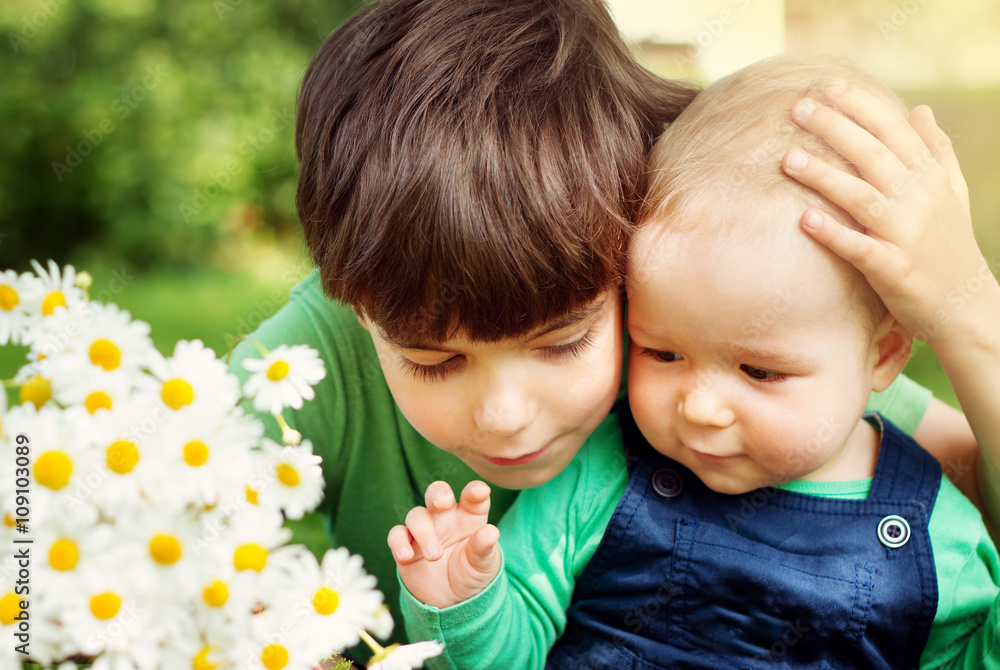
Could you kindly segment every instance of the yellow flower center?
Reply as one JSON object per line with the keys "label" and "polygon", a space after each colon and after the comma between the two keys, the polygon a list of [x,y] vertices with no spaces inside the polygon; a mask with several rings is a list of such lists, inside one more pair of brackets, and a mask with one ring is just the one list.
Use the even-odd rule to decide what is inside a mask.
{"label": "yellow flower center", "polygon": [[107,620],[116,616],[120,609],[121,605],[121,598],[113,592],[105,592],[91,597],[89,603],[92,614],[98,619],[103,620]]}
{"label": "yellow flower center", "polygon": [[72,540],[65,538],[61,538],[54,542],[49,552],[49,561],[51,566],[56,570],[65,572],[73,569],[77,564],[79,557],[79,553],[77,545]]}
{"label": "yellow flower center", "polygon": [[258,491],[251,488],[248,484],[245,488],[246,499],[250,503],[256,505],[258,504]]}
{"label": "yellow flower center", "polygon": [[314,594],[313,601],[313,605],[315,610],[318,614],[326,616],[331,614],[338,608],[339,602],[339,596],[336,592],[326,587],[323,587]]}
{"label": "yellow flower center", "polygon": [[88,412],[93,414],[99,409],[112,409],[112,399],[108,394],[102,391],[96,391],[89,394],[85,400],[84,405]]}
{"label": "yellow flower center", "polygon": [[218,667],[218,663],[213,663],[208,660],[208,655],[213,651],[214,647],[207,646],[202,648],[192,661],[192,670],[214,670]]}
{"label": "yellow flower center", "polygon": [[272,644],[267,646],[262,650],[261,659],[264,666],[267,670],[281,670],[287,666],[288,660],[288,652],[284,647],[278,644]]}
{"label": "yellow flower center", "polygon": [[10,311],[19,304],[20,300],[17,291],[9,285],[0,285],[0,308],[6,311]]}
{"label": "yellow flower center", "polygon": [[185,463],[193,467],[198,467],[203,465],[208,460],[209,454],[209,450],[207,446],[204,442],[197,440],[193,440],[184,445],[183,450]]}
{"label": "yellow flower center", "polygon": [[285,463],[280,463],[276,469],[276,474],[279,481],[286,486],[293,487],[298,485],[300,481],[300,476],[296,469],[292,466]]}
{"label": "yellow flower center", "polygon": [[213,607],[222,607],[228,600],[228,586],[220,580],[217,580],[210,585],[204,588],[202,593],[203,599],[207,604]]}
{"label": "yellow flower center", "polygon": [[266,374],[269,380],[277,382],[286,377],[289,371],[289,365],[284,361],[279,360],[273,363],[268,369]]}
{"label": "yellow flower center", "polygon": [[250,569],[259,572],[265,567],[268,555],[268,550],[257,544],[250,543],[239,546],[234,553],[234,567],[239,571]]}
{"label": "yellow flower center", "polygon": [[151,539],[149,543],[149,551],[152,558],[158,563],[162,565],[169,565],[175,563],[180,559],[182,552],[180,543],[175,537],[165,534],[158,534]]}
{"label": "yellow flower center", "polygon": [[194,391],[191,385],[183,379],[176,378],[165,382],[161,391],[161,396],[165,404],[172,409],[176,410],[191,403],[194,398]]}
{"label": "yellow flower center", "polygon": [[54,291],[45,298],[42,304],[42,312],[44,316],[50,316],[57,306],[67,307],[64,294],[60,291]]}
{"label": "yellow flower center", "polygon": [[48,451],[39,456],[34,465],[33,473],[35,478],[40,484],[54,490],[58,490],[66,486],[73,471],[73,464],[71,459],[64,453],[60,451]]}
{"label": "yellow flower center", "polygon": [[93,342],[89,349],[89,355],[93,364],[102,367],[105,371],[110,371],[118,368],[121,360],[121,351],[114,343],[106,339],[98,339]]}
{"label": "yellow flower center", "polygon": [[7,592],[0,600],[0,624],[5,625],[12,625],[21,611],[20,604],[21,599],[14,592]]}
{"label": "yellow flower center", "polygon": [[4,525],[10,528],[15,527],[17,522],[14,516],[9,512],[4,513]]}
{"label": "yellow flower center", "polygon": [[40,376],[35,376],[23,384],[20,389],[19,394],[21,403],[30,402],[36,406],[36,408],[41,408],[51,397],[51,384],[48,380]]}
{"label": "yellow flower center", "polygon": [[118,440],[107,447],[106,454],[106,465],[112,471],[118,474],[127,474],[134,468],[139,459],[139,452],[137,447],[133,442],[125,440]]}

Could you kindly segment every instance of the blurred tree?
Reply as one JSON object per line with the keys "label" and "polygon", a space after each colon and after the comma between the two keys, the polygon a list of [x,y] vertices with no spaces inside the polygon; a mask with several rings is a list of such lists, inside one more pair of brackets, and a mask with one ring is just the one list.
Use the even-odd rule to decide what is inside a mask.
{"label": "blurred tree", "polygon": [[0,7],[0,25],[5,39],[0,52],[0,267],[25,267],[29,257],[71,260],[99,255],[109,261],[126,260],[135,267],[163,264],[183,266],[204,261],[222,235],[244,235],[262,227],[294,229],[294,107],[298,85],[310,58],[327,34],[359,3],[355,0],[214,0],[210,2],[170,2],[160,0],[5,0]]}

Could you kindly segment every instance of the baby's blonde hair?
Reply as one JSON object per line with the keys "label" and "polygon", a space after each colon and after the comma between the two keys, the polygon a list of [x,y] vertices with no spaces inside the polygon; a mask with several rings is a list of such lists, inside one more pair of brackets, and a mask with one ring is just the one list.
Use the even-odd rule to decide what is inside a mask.
{"label": "baby's blonde hair", "polygon": [[[661,136],[650,154],[650,186],[638,219],[643,227],[655,222],[663,227],[663,234],[696,228],[709,233],[719,232],[721,222],[748,224],[740,227],[729,225],[724,232],[749,243],[768,237],[775,227],[770,217],[756,215],[779,199],[819,207],[856,229],[862,227],[835,204],[784,174],[780,163],[787,150],[797,146],[823,161],[857,176],[859,171],[824,141],[793,123],[789,111],[798,98],[810,97],[824,104],[823,90],[841,82],[862,87],[909,114],[900,99],[880,81],[845,58],[784,55],[760,61],[726,77],[706,88]],[[857,303],[875,326],[886,309],[860,273],[854,270],[852,278],[857,284]]]}

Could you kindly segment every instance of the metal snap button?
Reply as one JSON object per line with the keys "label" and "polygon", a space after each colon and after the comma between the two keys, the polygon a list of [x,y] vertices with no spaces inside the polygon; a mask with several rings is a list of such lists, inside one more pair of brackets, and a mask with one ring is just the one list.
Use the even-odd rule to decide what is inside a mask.
{"label": "metal snap button", "polygon": [[662,497],[671,498],[678,496],[683,491],[683,481],[679,474],[674,470],[670,468],[661,468],[654,473],[652,477],[652,486],[655,492]]}
{"label": "metal snap button", "polygon": [[907,543],[910,538],[911,532],[909,524],[903,517],[896,515],[888,515],[879,522],[878,529],[878,537],[881,543],[887,547],[895,549],[901,547]]}

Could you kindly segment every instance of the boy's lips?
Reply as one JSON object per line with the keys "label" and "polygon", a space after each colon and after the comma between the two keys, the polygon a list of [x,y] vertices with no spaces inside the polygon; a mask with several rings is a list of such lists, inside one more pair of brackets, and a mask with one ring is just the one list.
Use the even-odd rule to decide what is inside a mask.
{"label": "boy's lips", "polygon": [[484,459],[495,465],[502,466],[513,466],[527,464],[536,460],[548,452],[555,440],[553,440],[537,451],[512,459],[495,457],[483,456]]}

